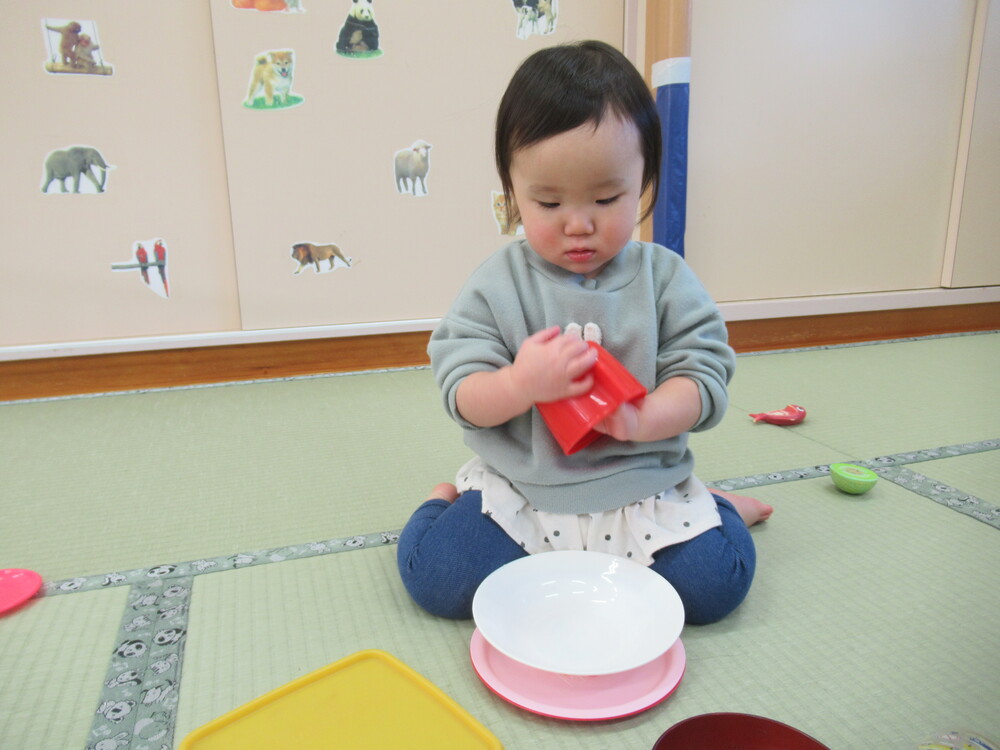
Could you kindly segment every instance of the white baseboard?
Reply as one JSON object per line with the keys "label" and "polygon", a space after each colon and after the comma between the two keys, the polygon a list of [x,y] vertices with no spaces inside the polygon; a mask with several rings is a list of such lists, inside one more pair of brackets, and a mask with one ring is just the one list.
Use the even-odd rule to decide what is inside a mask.
{"label": "white baseboard", "polygon": [[954,289],[932,289],[891,292],[746,301],[720,303],[719,307],[727,321],[753,320],[818,315],[829,315],[862,312],[996,302],[1000,301],[1000,286]]}
{"label": "white baseboard", "polygon": [[[437,323],[437,318],[371,323],[223,332],[69,342],[0,347],[0,361],[203,347],[426,331],[433,330]],[[719,306],[726,321],[751,320],[942,306],[1000,301],[1000,286],[959,289],[936,289],[895,292],[732,302],[721,302]]]}

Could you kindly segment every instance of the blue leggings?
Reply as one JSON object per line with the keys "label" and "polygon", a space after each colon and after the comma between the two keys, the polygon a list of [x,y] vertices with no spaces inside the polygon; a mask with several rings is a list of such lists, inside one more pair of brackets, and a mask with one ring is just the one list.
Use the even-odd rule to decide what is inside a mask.
{"label": "blue leggings", "polygon": [[[453,503],[440,499],[427,500],[417,509],[402,531],[398,542],[397,563],[404,585],[416,603],[434,615],[454,619],[471,619],[473,596],[480,583],[497,568],[528,555],[496,522],[482,513],[480,491],[467,491]],[[722,526],[711,529],[692,539],[657,551],[650,567],[669,581],[677,591],[684,605],[687,624],[705,624],[722,619],[741,603],[749,590],[755,570],[756,555],[751,535],[741,517],[727,500],[714,496],[723,522]]]}

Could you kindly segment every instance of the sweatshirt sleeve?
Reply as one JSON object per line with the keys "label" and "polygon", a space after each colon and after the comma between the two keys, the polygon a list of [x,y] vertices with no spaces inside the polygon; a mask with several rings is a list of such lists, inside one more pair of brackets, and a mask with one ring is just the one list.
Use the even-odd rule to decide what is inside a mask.
{"label": "sweatshirt sleeve", "polygon": [[433,373],[443,398],[445,409],[452,418],[465,428],[479,429],[461,417],[456,404],[456,396],[459,384],[468,376],[479,371],[493,371],[512,363],[514,357],[498,336],[496,329],[484,324],[482,320],[483,310],[471,315],[456,310],[462,301],[460,296],[453,308],[440,323],[431,336],[428,348]]}
{"label": "sweatshirt sleeve", "polygon": [[718,424],[723,417],[728,406],[727,386],[735,370],[735,355],[728,343],[728,332],[718,307],[690,268],[678,256],[675,270],[661,291],[660,345],[657,357],[657,385],[672,377],[687,376],[698,384],[702,405],[700,418],[691,431],[705,430]]}

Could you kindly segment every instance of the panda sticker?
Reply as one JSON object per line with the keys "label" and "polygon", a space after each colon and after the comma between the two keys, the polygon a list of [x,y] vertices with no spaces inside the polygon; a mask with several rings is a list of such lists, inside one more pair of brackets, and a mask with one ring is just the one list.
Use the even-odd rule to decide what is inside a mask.
{"label": "panda sticker", "polygon": [[353,0],[347,17],[340,31],[335,50],[342,56],[355,58],[371,58],[381,56],[379,28],[375,20],[373,6],[373,0]]}

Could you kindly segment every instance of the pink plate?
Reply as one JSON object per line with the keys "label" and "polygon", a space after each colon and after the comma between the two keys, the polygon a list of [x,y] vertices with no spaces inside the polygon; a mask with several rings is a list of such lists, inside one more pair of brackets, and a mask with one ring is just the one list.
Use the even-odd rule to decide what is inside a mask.
{"label": "pink plate", "polygon": [[42,580],[40,575],[34,571],[21,569],[0,569],[0,615],[21,605],[33,596],[41,586]]}
{"label": "pink plate", "polygon": [[470,650],[473,666],[481,680],[498,696],[519,707],[534,713],[555,718],[588,721],[612,719],[633,715],[654,706],[672,693],[683,677],[686,662],[685,651],[679,638],[667,651],[647,664],[625,671],[611,674],[587,676],[567,675],[536,669],[512,659],[494,648],[477,629],[473,633]]}

